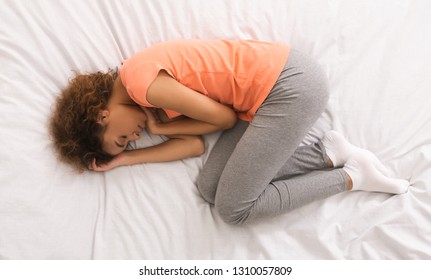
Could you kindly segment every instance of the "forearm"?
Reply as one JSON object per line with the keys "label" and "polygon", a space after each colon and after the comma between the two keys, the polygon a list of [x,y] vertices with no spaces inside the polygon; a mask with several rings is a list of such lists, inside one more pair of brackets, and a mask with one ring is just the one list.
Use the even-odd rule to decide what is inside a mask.
{"label": "forearm", "polygon": [[158,145],[140,149],[128,151],[124,151],[124,165],[131,165],[143,163],[165,162],[170,161],[178,160],[190,157],[198,156],[204,153],[205,149],[204,143],[201,137],[195,136],[183,136],[185,137],[172,138]]}
{"label": "forearm", "polygon": [[170,122],[162,123],[158,123],[152,132],[153,133],[159,135],[179,135],[177,134],[186,135],[201,135],[229,128],[228,126],[221,126],[208,123],[202,121],[189,118],[178,120]]}

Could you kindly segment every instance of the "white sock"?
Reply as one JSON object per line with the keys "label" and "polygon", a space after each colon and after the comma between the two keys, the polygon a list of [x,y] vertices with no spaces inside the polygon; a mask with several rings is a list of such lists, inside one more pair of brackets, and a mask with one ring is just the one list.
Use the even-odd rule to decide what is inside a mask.
{"label": "white sock", "polygon": [[357,152],[353,154],[345,164],[343,170],[349,175],[352,180],[353,184],[352,190],[360,190],[374,192],[380,192],[398,194],[406,193],[408,191],[409,183],[408,181],[400,179],[390,178],[381,173],[376,167],[374,162],[375,160],[372,153]]}
{"label": "white sock", "polygon": [[390,173],[389,171],[372,152],[355,146],[348,142],[341,134],[337,132],[332,130],[327,132],[322,140],[326,153],[333,163],[334,167],[343,167],[353,153],[362,153],[367,154],[374,166],[387,177]]}
{"label": "white sock", "polygon": [[337,132],[332,130],[327,132],[323,138],[322,141],[326,151],[326,153],[333,163],[334,167],[342,167],[347,161],[350,155],[354,153],[358,148],[349,143],[341,134]]}

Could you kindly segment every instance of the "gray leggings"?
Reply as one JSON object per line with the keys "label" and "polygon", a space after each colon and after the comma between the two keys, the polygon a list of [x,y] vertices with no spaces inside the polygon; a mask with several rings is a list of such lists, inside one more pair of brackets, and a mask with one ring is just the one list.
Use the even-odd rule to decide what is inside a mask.
{"label": "gray leggings", "polygon": [[250,123],[240,121],[232,129],[224,131],[215,145],[197,180],[198,188],[204,199],[214,205],[224,221],[231,224],[242,224],[263,218],[278,215],[316,200],[347,190],[348,183],[346,174],[340,169],[329,169],[325,151],[321,142],[306,146],[299,146],[306,134],[324,110],[328,97],[327,81],[319,66],[307,57],[292,49],[287,63],[270,93],[258,110]]}

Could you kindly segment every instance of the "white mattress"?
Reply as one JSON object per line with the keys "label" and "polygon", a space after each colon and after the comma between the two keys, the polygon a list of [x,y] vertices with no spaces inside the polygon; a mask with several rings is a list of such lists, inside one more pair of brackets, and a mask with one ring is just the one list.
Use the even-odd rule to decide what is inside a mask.
{"label": "white mattress", "polygon": [[[222,0],[78,1],[14,1],[0,0],[0,259],[431,259],[431,111],[430,107],[431,81],[431,2],[426,0],[369,0],[365,1],[345,0],[236,1]],[[323,66],[329,78],[331,95],[327,109],[303,143],[313,141],[331,128],[338,130],[356,145],[373,150],[398,178],[407,179],[411,185],[408,194],[393,196],[380,193],[355,192],[339,194],[292,211],[284,215],[247,226],[231,226],[223,223],[215,210],[200,197],[194,181],[208,153],[201,157],[174,162],[123,167],[108,172],[76,174],[67,166],[56,161],[47,131],[47,120],[55,98],[76,70],[87,72],[117,67],[126,58],[145,47],[157,42],[181,38],[212,38],[274,40],[288,42],[291,46],[315,57]],[[161,138],[144,134],[137,147],[161,142]],[[208,152],[219,135],[206,136]]]}

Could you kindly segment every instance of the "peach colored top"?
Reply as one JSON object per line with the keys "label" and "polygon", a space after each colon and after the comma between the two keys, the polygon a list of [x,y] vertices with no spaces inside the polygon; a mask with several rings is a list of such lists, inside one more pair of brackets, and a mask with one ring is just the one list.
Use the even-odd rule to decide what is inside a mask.
{"label": "peach colored top", "polygon": [[[286,63],[290,50],[286,44],[278,42],[245,41],[241,40],[232,41],[224,40],[205,41],[201,40],[182,40],[178,41],[170,41],[154,45],[141,51],[124,61],[120,73],[121,80],[131,98],[139,105],[147,107],[155,107],[146,100],[147,90],[158,74],[161,69],[165,70],[180,83],[223,104],[231,106],[241,120],[250,121],[271,90]],[[181,114],[170,110],[165,110],[168,116],[172,118]]]}

